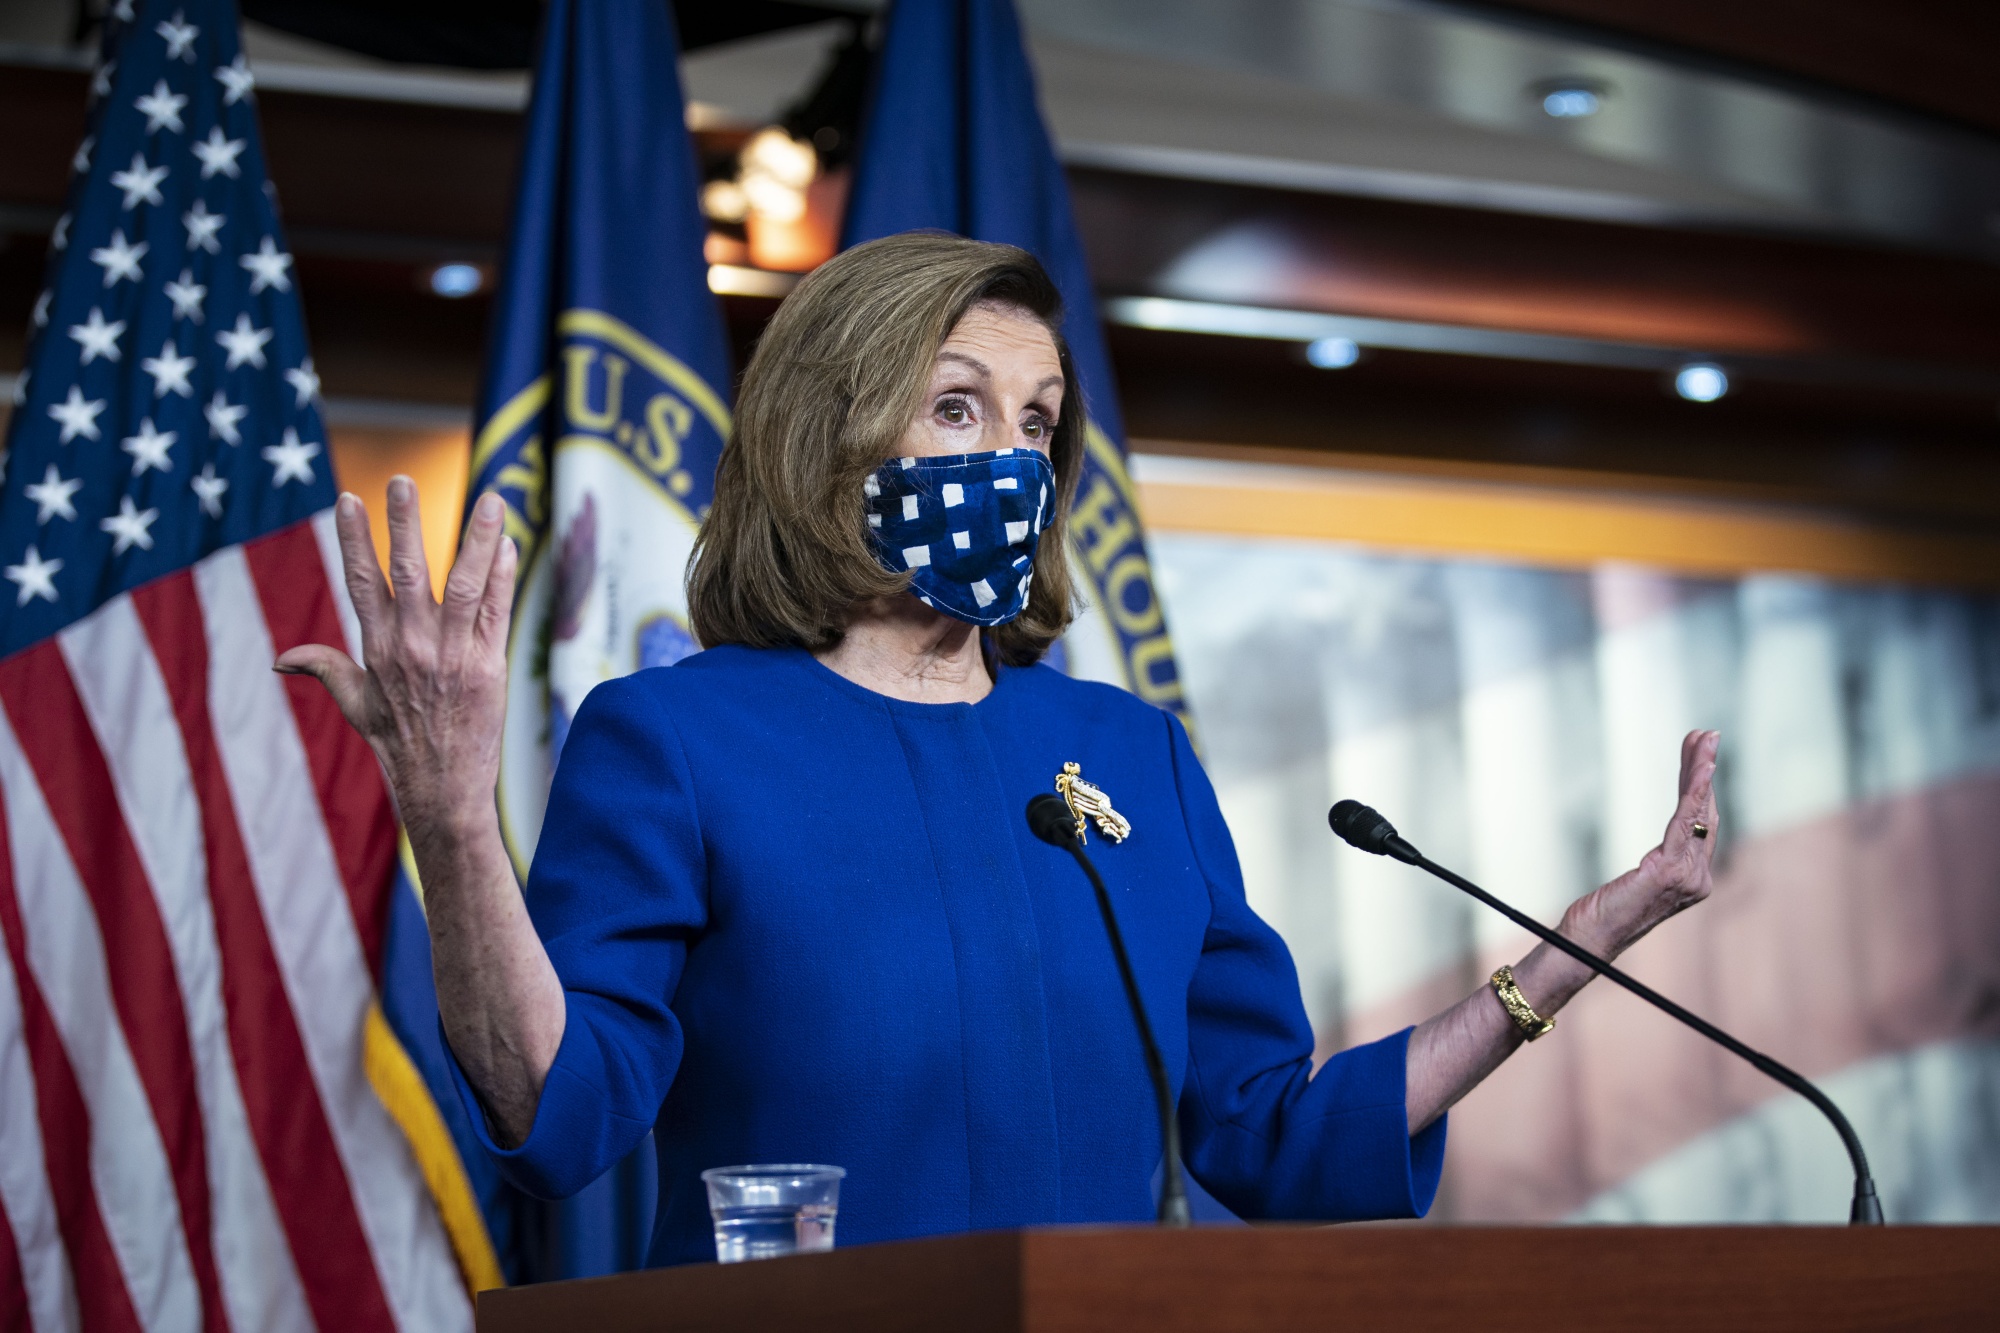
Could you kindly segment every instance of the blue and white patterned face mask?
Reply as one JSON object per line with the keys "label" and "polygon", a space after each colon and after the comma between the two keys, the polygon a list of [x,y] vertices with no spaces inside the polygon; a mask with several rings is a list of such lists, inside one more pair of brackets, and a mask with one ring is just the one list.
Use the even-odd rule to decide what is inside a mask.
{"label": "blue and white patterned face mask", "polygon": [[1026,607],[1032,580],[1032,558],[1055,494],[1055,478],[1049,458],[1032,448],[1009,448],[991,452],[889,460],[863,483],[871,534],[881,563],[891,571],[911,573],[912,589],[925,604],[953,617],[983,627],[1010,622]]}

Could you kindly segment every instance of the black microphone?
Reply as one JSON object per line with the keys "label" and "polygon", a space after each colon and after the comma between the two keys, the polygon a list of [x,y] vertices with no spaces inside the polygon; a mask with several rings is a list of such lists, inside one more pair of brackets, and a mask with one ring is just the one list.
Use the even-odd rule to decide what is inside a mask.
{"label": "black microphone", "polygon": [[1883,1225],[1884,1219],[1863,1147],[1852,1125],[1830,1098],[1803,1076],[1745,1044],[1634,979],[1612,965],[1453,872],[1434,863],[1398,835],[1393,825],[1376,811],[1354,800],[1340,800],[1329,810],[1329,824],[1337,835],[1360,850],[1392,857],[1421,868],[1461,890],[1751,1064],[1761,1072],[1807,1099],[1829,1119],[1847,1150],[1855,1176],[1850,1225]]}
{"label": "black microphone", "polygon": [[1144,1057],[1157,1105],[1163,1141],[1163,1180],[1158,1212],[1159,1226],[1188,1228],[1191,1218],[1181,1167],[1177,1118],[1166,1071],[1143,1002],[1107,889],[1076,835],[1076,821],[1063,800],[1054,794],[1041,793],[1032,798],[1025,809],[1029,827],[1038,839],[1069,852],[1084,871],[1093,888],[1143,1048]]}

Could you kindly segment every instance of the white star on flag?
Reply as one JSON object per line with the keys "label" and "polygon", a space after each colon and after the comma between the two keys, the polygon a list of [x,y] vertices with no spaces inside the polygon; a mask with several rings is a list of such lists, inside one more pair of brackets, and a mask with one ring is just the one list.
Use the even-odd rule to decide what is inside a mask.
{"label": "white star on flag", "polygon": [[177,440],[177,432],[161,432],[156,429],[150,417],[142,419],[140,434],[124,439],[120,448],[134,458],[132,475],[137,477],[149,469],[167,471],[171,469],[170,449]]}
{"label": "white star on flag", "polygon": [[141,242],[135,246],[128,243],[120,230],[114,230],[110,245],[91,251],[91,260],[104,269],[104,287],[109,288],[122,279],[138,282],[142,275],[139,261],[147,252],[150,244]]}
{"label": "white star on flag", "polygon": [[188,376],[197,363],[192,356],[180,356],[172,341],[168,340],[164,343],[159,357],[142,359],[139,366],[153,378],[156,398],[171,392],[190,398],[193,392]]}
{"label": "white star on flag", "polygon": [[281,444],[264,448],[260,456],[274,467],[273,483],[274,489],[291,480],[297,480],[309,484],[314,480],[314,473],[309,461],[321,452],[318,443],[301,442],[295,429],[287,427]]}
{"label": "white star on flag", "polygon": [[206,180],[219,173],[236,179],[241,173],[236,159],[246,147],[247,140],[228,139],[220,126],[213,126],[206,140],[191,144],[191,150],[202,164],[201,179]]}
{"label": "white star on flag", "polygon": [[52,289],[45,289],[38,298],[32,313],[31,319],[34,327],[40,328],[46,325],[48,320],[48,311],[52,298]]}
{"label": "white star on flag", "polygon": [[72,163],[73,174],[82,174],[89,169],[90,156],[94,145],[94,136],[86,135],[73,156]]}
{"label": "white star on flag", "polygon": [[100,520],[100,529],[114,536],[113,556],[120,555],[135,545],[144,550],[150,550],[154,544],[149,531],[150,526],[159,516],[159,509],[138,510],[132,498],[128,495],[120,497],[120,508],[118,513]]}
{"label": "white star on flag", "polygon": [[229,65],[217,67],[213,75],[224,87],[224,106],[231,106],[250,94],[254,86],[254,77],[243,54],[239,53]]}
{"label": "white star on flag", "polygon": [[50,250],[57,252],[65,251],[67,245],[67,233],[72,216],[67,211],[60,215],[51,233]]}
{"label": "white star on flag", "polygon": [[188,249],[201,249],[211,253],[219,253],[217,234],[226,220],[225,215],[210,213],[204,201],[197,199],[191,209],[183,215],[183,223],[188,233]]}
{"label": "white star on flag", "polygon": [[111,11],[111,16],[121,22],[132,22],[135,16],[133,8],[132,0],[118,0]]}
{"label": "white star on flag", "polygon": [[176,133],[185,131],[180,113],[189,100],[186,96],[172,93],[164,79],[157,81],[152,92],[137,99],[134,106],[147,117],[147,133],[152,134],[166,127]]}
{"label": "white star on flag", "polygon": [[294,260],[290,254],[277,251],[272,237],[267,236],[262,239],[258,253],[240,256],[239,264],[253,275],[249,294],[257,295],[271,286],[282,292],[290,290],[290,280],[286,271]]}
{"label": "white star on flag", "polygon": [[239,313],[234,329],[217,332],[216,341],[228,351],[225,370],[233,370],[247,363],[258,369],[264,369],[266,362],[262,348],[273,336],[272,329],[254,329],[247,313]]}
{"label": "white star on flag", "polygon": [[113,61],[99,66],[94,75],[91,88],[93,99],[100,99],[109,96],[117,62]]}
{"label": "white star on flag", "polygon": [[177,10],[171,20],[157,25],[154,31],[167,43],[166,60],[180,59],[193,63],[193,44],[199,33],[198,28],[185,22],[184,11]]}
{"label": "white star on flag", "polygon": [[122,206],[123,210],[131,210],[141,201],[156,206],[164,203],[158,187],[170,172],[166,166],[151,167],[145,162],[142,153],[135,153],[130,167],[124,171],[112,174],[111,183],[124,192]]}
{"label": "white star on flag", "polygon": [[17,606],[25,606],[32,599],[40,597],[52,602],[57,601],[58,596],[53,584],[53,575],[61,570],[63,563],[62,559],[43,560],[32,543],[27,549],[23,562],[5,567],[4,577],[18,586]]}
{"label": "white star on flag", "polygon": [[23,488],[25,496],[38,506],[37,524],[46,524],[53,516],[73,521],[77,516],[73,501],[74,494],[83,486],[82,478],[66,479],[62,478],[56,465],[52,462],[47,466],[42,483],[30,483]]}
{"label": "white star on flag", "polygon": [[95,441],[101,437],[95,418],[106,408],[106,400],[85,400],[77,386],[72,385],[64,403],[51,405],[47,410],[50,417],[61,424],[60,443],[67,444],[79,436]]}
{"label": "white star on flag", "polygon": [[93,306],[84,324],[71,326],[68,332],[70,337],[78,343],[81,349],[80,364],[87,365],[100,356],[114,363],[121,359],[121,352],[117,341],[127,327],[124,321],[106,322],[100,309]]}
{"label": "white star on flag", "polygon": [[285,372],[284,377],[295,389],[297,396],[296,407],[303,408],[319,394],[320,378],[316,372],[312,358],[308,355],[299,367]]}
{"label": "white star on flag", "polygon": [[217,389],[210,404],[203,409],[212,434],[222,439],[231,446],[240,445],[241,439],[238,425],[249,412],[248,406],[239,406],[228,403],[222,391]]}
{"label": "white star on flag", "polygon": [[[26,403],[28,383],[31,371],[25,369],[16,376],[11,398],[11,406],[18,407]],[[0,452],[0,482],[4,482],[6,458],[5,452]]]}
{"label": "white star on flag", "polygon": [[221,518],[223,511],[221,500],[230,485],[227,480],[216,475],[213,462],[204,465],[202,472],[190,479],[190,485],[197,497],[201,511],[212,518]]}
{"label": "white star on flag", "polygon": [[163,292],[172,303],[174,320],[188,318],[197,324],[203,321],[202,304],[206,294],[206,287],[194,283],[191,269],[184,268],[178,280],[166,282],[163,287]]}

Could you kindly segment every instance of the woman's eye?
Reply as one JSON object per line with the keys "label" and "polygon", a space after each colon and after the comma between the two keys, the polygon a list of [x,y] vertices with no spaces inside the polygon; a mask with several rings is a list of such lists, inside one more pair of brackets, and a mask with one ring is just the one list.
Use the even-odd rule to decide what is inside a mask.
{"label": "woman's eye", "polygon": [[966,424],[970,415],[968,405],[961,400],[947,400],[938,406],[938,414],[942,420],[951,425]]}
{"label": "woman's eye", "polygon": [[1045,419],[1039,416],[1030,416],[1023,425],[1023,430],[1027,437],[1033,439],[1041,439],[1047,433],[1048,425]]}

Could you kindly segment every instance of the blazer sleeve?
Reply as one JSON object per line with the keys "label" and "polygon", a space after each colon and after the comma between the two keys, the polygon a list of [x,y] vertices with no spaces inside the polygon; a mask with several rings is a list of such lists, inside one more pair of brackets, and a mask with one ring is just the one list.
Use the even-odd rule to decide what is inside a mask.
{"label": "blazer sleeve", "polygon": [[684,1034],[670,1007],[691,941],[706,923],[705,856],[689,767],[669,714],[647,681],[630,676],[600,684],[587,695],[565,739],[526,893],[530,915],[565,991],[566,1027],[528,1138],[514,1149],[501,1149],[492,1139],[482,1107],[453,1058],[452,1074],[481,1140],[509,1182],[538,1197],[563,1198],[576,1193],[634,1148],[652,1127],[682,1058]]}
{"label": "blazer sleeve", "polygon": [[1356,1220],[1421,1216],[1428,1210],[1440,1180],[1446,1133],[1444,1117],[1413,1138],[1407,1130],[1405,1063],[1410,1030],[1335,1055],[1314,1075],[1311,1064],[1314,1041],[1291,956],[1279,936],[1249,908],[1233,844],[1213,790],[1180,723],[1169,716],[1173,761],[1190,842],[1212,899],[1212,916],[1189,995],[1189,1062],[1180,1105],[1185,1165],[1204,1188],[1241,1217],[1272,1219]]}

